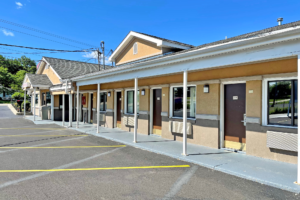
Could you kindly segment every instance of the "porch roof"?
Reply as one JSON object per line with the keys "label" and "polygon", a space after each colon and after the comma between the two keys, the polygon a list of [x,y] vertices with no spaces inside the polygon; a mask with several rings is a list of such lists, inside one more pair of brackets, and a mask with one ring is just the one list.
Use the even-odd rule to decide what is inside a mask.
{"label": "porch roof", "polygon": [[32,87],[51,87],[53,85],[51,81],[50,80],[47,75],[43,74],[26,74],[26,75],[28,78],[30,82]]}

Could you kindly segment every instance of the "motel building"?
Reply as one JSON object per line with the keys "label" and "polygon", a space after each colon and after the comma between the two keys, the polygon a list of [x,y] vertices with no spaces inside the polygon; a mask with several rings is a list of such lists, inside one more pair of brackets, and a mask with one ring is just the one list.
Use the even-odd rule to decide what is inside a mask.
{"label": "motel building", "polygon": [[273,160],[297,164],[298,138],[298,68],[300,64],[300,21],[282,25],[279,18],[279,25],[269,28],[198,46],[191,45],[154,36],[132,31],[125,37],[109,58],[116,66],[100,66],[96,64],[44,57],[38,67],[36,74],[27,74],[24,80],[23,87],[32,98],[31,102],[33,115],[47,119],[61,122],[67,126],[75,126],[80,128],[81,122],[91,123],[97,126],[97,132],[100,126],[132,132],[133,141],[138,142],[137,133],[147,135],[155,135],[167,139],[183,142],[183,155],[188,155],[187,144],[194,144],[219,149],[226,149],[244,153],[250,155]]}

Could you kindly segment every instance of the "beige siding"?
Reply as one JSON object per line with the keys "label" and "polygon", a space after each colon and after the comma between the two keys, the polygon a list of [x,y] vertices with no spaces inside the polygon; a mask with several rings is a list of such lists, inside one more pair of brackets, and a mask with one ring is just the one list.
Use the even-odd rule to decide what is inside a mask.
{"label": "beige siding", "polygon": [[46,74],[54,85],[59,84],[61,84],[61,82],[58,77],[52,69],[52,68],[49,67],[48,69],[44,69],[42,74]]}
{"label": "beige siding", "polygon": [[[160,47],[156,47],[158,46],[154,43],[149,42],[138,38],[134,38],[120,54],[116,59],[116,65],[121,64],[148,57],[160,54],[162,54],[162,51]],[[133,44],[137,42],[138,50],[137,54],[133,54]]]}

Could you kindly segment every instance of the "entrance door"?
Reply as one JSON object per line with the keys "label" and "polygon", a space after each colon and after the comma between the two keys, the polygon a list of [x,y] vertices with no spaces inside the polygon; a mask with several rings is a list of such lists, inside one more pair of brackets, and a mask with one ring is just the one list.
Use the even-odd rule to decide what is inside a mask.
{"label": "entrance door", "polygon": [[116,119],[117,117],[117,127],[120,128],[121,128],[121,112],[122,98],[122,94],[121,92],[117,92],[116,102],[117,106],[116,115],[117,115]]}
{"label": "entrance door", "polygon": [[90,108],[91,106],[90,113],[90,123],[93,123],[93,94],[92,92],[90,96],[91,100],[90,101],[91,103]]}
{"label": "entrance door", "polygon": [[161,94],[161,89],[154,89],[153,92],[153,134],[160,135],[161,135],[161,128],[162,130],[161,123],[162,119],[161,114],[162,105]]}
{"label": "entrance door", "polygon": [[224,140],[225,148],[229,148],[241,151],[246,151],[246,128],[244,124],[244,115],[246,112],[246,84],[242,83],[243,84],[235,84],[225,85],[224,88],[224,136],[225,136]]}

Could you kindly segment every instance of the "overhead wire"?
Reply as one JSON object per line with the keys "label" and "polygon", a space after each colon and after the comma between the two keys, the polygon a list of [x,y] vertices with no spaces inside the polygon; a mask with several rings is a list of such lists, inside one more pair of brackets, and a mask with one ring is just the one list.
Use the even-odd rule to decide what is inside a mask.
{"label": "overhead wire", "polygon": [[16,26],[26,29],[40,33],[54,37],[68,41],[76,43],[87,46],[92,47],[97,47],[94,45],[88,44],[86,43],[71,39],[64,37],[54,34],[44,31],[33,28],[28,26],[22,25],[17,23],[2,19],[0,19],[0,23],[1,22],[13,25],[14,26]]}

